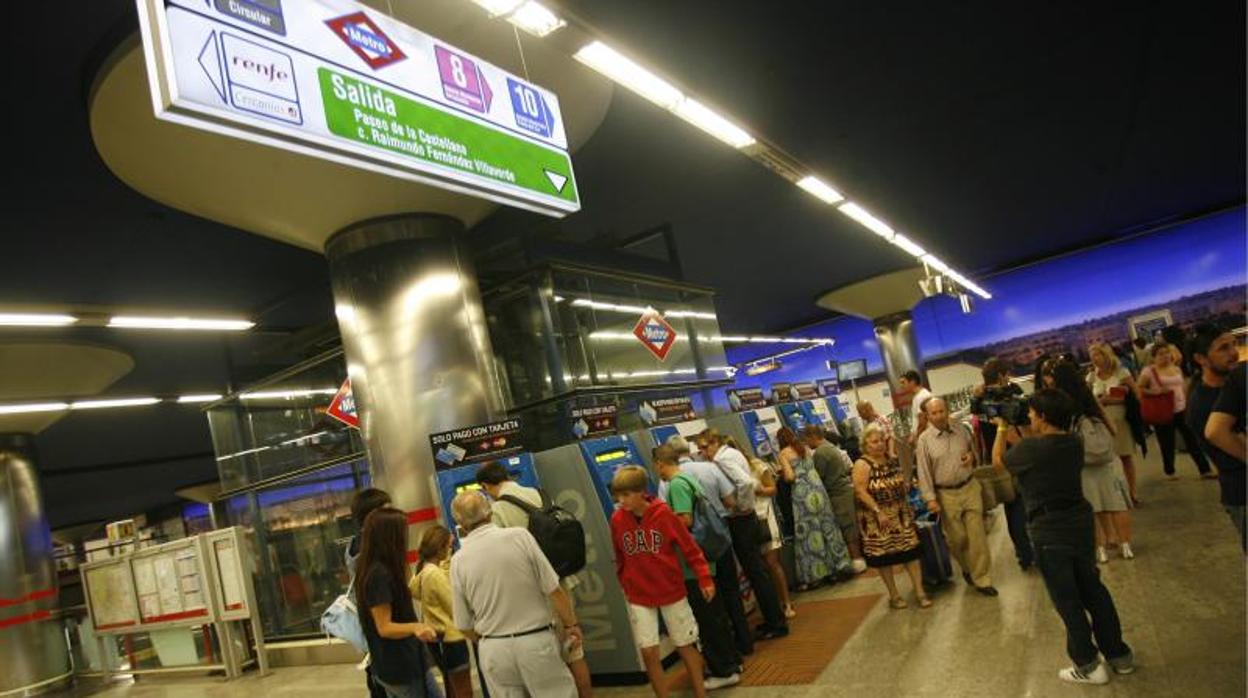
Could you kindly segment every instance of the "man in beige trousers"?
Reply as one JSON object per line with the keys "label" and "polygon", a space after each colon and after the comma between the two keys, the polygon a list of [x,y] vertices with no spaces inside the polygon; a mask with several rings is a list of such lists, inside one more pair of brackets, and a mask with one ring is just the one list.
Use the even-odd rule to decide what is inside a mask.
{"label": "man in beige trousers", "polygon": [[986,538],[981,486],[973,474],[977,462],[970,432],[962,426],[951,424],[946,403],[941,398],[931,398],[925,404],[927,427],[916,441],[916,460],[921,492],[929,511],[940,514],[942,526],[951,552],[962,570],[964,579],[983,595],[993,597],[999,595],[991,580],[991,558]]}

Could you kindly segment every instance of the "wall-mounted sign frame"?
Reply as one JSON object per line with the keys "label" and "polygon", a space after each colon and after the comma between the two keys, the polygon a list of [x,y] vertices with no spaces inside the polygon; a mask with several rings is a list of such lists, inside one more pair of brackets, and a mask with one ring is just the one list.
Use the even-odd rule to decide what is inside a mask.
{"label": "wall-mounted sign frame", "polygon": [[353,0],[136,0],[147,72],[156,116],[163,120],[560,217],[581,209],[558,97],[554,93]]}

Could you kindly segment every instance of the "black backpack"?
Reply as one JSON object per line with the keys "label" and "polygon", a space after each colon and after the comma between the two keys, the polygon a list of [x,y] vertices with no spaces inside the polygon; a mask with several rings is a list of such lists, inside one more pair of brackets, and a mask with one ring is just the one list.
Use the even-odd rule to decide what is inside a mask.
{"label": "black backpack", "polygon": [[510,503],[525,511],[529,521],[527,529],[532,535],[560,578],[572,576],[586,567],[586,541],[583,526],[571,513],[553,503],[544,492],[539,491],[543,505],[539,508],[512,495],[501,495],[498,500]]}

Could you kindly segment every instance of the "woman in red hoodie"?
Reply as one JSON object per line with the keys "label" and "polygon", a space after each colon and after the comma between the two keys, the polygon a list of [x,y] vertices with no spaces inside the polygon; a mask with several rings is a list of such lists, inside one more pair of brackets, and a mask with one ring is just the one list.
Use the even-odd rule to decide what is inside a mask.
{"label": "woman in red hoodie", "polygon": [[715,588],[706,559],[690,533],[667,505],[647,494],[648,476],[642,467],[628,466],[618,470],[612,480],[611,490],[619,507],[610,519],[617,575],[629,604],[630,623],[655,695],[659,698],[667,698],[668,690],[659,655],[658,617],[661,613],[669,635],[685,665],[695,696],[705,698],[706,690],[703,680],[703,659],[697,648],[698,628],[687,599],[681,563],[681,555],[695,574],[704,597],[709,600],[715,595]]}

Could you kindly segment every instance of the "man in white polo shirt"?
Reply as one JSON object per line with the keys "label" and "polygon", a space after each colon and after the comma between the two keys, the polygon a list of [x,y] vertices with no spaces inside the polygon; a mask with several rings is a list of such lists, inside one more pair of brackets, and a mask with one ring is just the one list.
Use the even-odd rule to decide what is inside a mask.
{"label": "man in white polo shirt", "polygon": [[479,640],[479,661],[491,695],[503,698],[530,696],[576,698],[577,690],[573,677],[561,658],[559,639],[551,625],[550,608],[554,608],[566,630],[568,643],[577,647],[584,641],[567,593],[559,583],[559,578],[530,533],[522,528],[499,528],[491,522],[491,504],[480,492],[463,492],[452,501],[452,514],[461,531],[462,550],[451,559],[454,624],[471,640]]}

